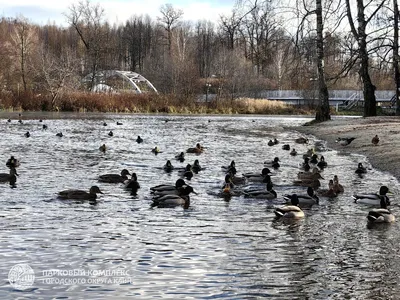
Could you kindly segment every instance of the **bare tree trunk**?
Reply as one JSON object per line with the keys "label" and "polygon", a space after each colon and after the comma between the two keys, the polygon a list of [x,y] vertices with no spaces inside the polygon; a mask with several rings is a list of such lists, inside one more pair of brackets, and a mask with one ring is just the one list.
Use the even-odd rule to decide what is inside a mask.
{"label": "bare tree trunk", "polygon": [[318,82],[318,96],[319,100],[316,115],[315,120],[319,122],[330,120],[330,116],[329,95],[328,90],[325,79],[324,64],[324,56],[323,33],[323,29],[322,6],[322,0],[316,0],[316,6],[317,28],[317,60]]}
{"label": "bare tree trunk", "polygon": [[393,0],[393,8],[394,26],[394,30],[393,51],[393,63],[394,75],[396,90],[396,115],[399,116],[400,114],[400,74],[399,65],[400,61],[399,52],[399,40],[398,42],[399,36],[399,16],[400,18],[398,4],[397,0]]}

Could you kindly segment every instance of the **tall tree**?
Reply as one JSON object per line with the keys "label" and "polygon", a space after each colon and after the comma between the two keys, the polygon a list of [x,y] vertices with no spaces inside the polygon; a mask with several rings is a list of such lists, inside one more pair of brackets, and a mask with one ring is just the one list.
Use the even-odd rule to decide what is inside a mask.
{"label": "tall tree", "polygon": [[[367,26],[383,6],[386,0],[380,0],[380,2],[369,1],[365,7],[364,0],[356,0],[357,8],[357,29],[351,11],[351,5],[350,0],[346,0],[346,12],[352,35],[354,36],[358,46],[358,56],[360,63],[359,74],[363,84],[364,110],[363,117],[375,116],[377,115],[376,104],[376,98],[375,93],[376,87],[372,82],[369,70],[369,57],[367,45]],[[371,14],[367,17],[366,7],[374,2],[376,5]]]}
{"label": "tall tree", "polygon": [[169,54],[171,54],[172,48],[173,33],[173,29],[179,24],[179,21],[183,15],[183,11],[179,9],[175,9],[172,4],[168,4],[161,5],[160,11],[161,15],[162,16],[157,18],[159,22],[160,22],[167,33],[167,37],[168,47]]}

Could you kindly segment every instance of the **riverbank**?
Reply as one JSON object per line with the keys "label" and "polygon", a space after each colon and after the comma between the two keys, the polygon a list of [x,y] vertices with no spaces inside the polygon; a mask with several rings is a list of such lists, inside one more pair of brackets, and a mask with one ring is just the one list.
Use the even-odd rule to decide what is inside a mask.
{"label": "riverbank", "polygon": [[[386,117],[370,117],[366,118],[358,117],[335,117],[331,120],[326,122],[303,126],[296,128],[301,133],[314,135],[320,139],[327,141],[327,147],[338,151],[344,154],[358,153],[366,156],[373,167],[391,173],[400,181],[400,117],[384,116]],[[356,137],[348,146],[343,146],[334,141],[338,138],[344,138],[347,137]],[[372,144],[372,138],[377,134],[380,140],[377,146]]]}

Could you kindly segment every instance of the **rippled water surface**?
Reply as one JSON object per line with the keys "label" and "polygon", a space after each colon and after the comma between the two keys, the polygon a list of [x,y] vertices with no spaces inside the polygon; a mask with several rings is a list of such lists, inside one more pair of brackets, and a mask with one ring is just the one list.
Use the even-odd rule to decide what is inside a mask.
{"label": "rippled water surface", "polygon": [[[53,119],[46,116],[42,124],[38,122],[39,115],[24,115],[24,123],[6,122],[7,116],[0,120],[2,172],[9,172],[4,163],[12,154],[21,159],[17,188],[11,189],[8,184],[1,184],[0,241],[1,299],[27,298],[36,299],[60,298],[77,299],[165,298],[175,299],[192,298],[210,299],[215,298],[240,299],[258,298],[285,299],[395,299],[399,293],[398,278],[400,269],[398,223],[367,229],[366,215],[369,209],[353,203],[350,196],[356,192],[377,191],[381,184],[387,184],[392,191],[392,211],[397,214],[398,183],[391,175],[371,168],[367,158],[360,156],[342,156],[328,149],[322,153],[329,165],[323,172],[322,186],[326,187],[329,179],[337,173],[346,192],[335,199],[321,198],[320,205],[305,211],[306,219],[293,223],[274,222],[274,206],[283,203],[282,195],[293,192],[304,193],[306,188],[292,186],[302,160],[301,154],[294,158],[281,148],[286,142],[303,154],[308,147],[294,143],[294,139],[302,135],[294,130],[284,130],[285,126],[297,126],[306,122],[306,118],[235,116],[167,116],[119,115],[61,115]],[[279,198],[273,203],[239,196],[226,201],[217,195],[225,177],[220,167],[234,159],[239,173],[261,171],[264,161],[271,160],[276,156],[280,157],[282,167],[274,172],[273,181]],[[194,176],[190,182],[199,195],[192,195],[190,209],[151,209],[149,187],[162,183],[174,183],[179,176],[176,171],[168,174],[161,169],[168,158],[175,167],[183,167],[197,158],[205,169]],[[97,205],[57,200],[56,192],[70,188],[88,189],[95,184],[99,185],[103,192]],[[97,176],[107,173],[118,173],[124,168],[137,173],[141,188],[135,197],[118,184],[98,183]],[[13,265],[27,263],[35,272],[34,286],[23,290],[14,289],[6,278]],[[187,154],[184,164],[173,159],[175,155],[199,142],[207,148],[202,155]],[[354,171],[359,160],[370,168],[364,178],[357,177]],[[276,137],[281,143],[271,147],[266,142]],[[156,156],[150,152],[157,145],[163,152]],[[98,149],[104,142],[108,147],[107,153],[101,153]],[[85,270],[86,274],[66,274],[72,270]],[[134,142],[138,134],[145,140],[141,145]],[[48,270],[59,270],[65,274],[49,275]],[[32,137],[24,138],[25,131],[30,131]],[[63,132],[64,138],[56,137],[56,132]],[[47,130],[42,130],[43,123],[49,125]],[[114,133],[113,138],[107,135],[111,129]],[[317,139],[310,137],[312,144]]]}

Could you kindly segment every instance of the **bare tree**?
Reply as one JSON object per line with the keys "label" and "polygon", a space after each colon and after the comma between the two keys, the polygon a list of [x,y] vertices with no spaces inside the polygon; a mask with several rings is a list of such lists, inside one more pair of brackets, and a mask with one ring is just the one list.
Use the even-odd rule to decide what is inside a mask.
{"label": "bare tree", "polygon": [[103,20],[105,16],[104,10],[99,4],[91,5],[90,0],[80,2],[76,5],[72,4],[69,9],[69,14],[66,14],[67,20],[70,25],[74,27],[85,47],[92,73],[91,79],[90,90],[95,85],[95,74],[98,70],[101,59],[106,49],[107,41],[107,32],[105,32],[104,27],[105,22]]}
{"label": "bare tree", "polygon": [[172,4],[167,4],[161,5],[160,12],[162,16],[157,18],[159,22],[160,22],[167,33],[168,50],[170,54],[172,50],[173,30],[179,23],[179,21],[183,15],[183,11],[179,9],[175,9]]}
{"label": "bare tree", "polygon": [[[376,99],[375,92],[376,88],[371,79],[369,70],[370,66],[367,44],[367,39],[368,35],[367,30],[367,26],[383,6],[386,0],[382,0],[378,2],[368,1],[367,5],[364,5],[364,0],[356,0],[357,6],[357,29],[356,27],[353,16],[351,12],[351,5],[350,0],[346,0],[346,7],[347,17],[352,34],[356,40],[358,47],[358,57],[360,61],[359,75],[360,75],[363,85],[364,105],[364,110],[363,117],[375,116],[377,115],[376,104]],[[367,13],[366,8],[372,4],[376,5],[372,10],[371,14],[367,17]]]}

